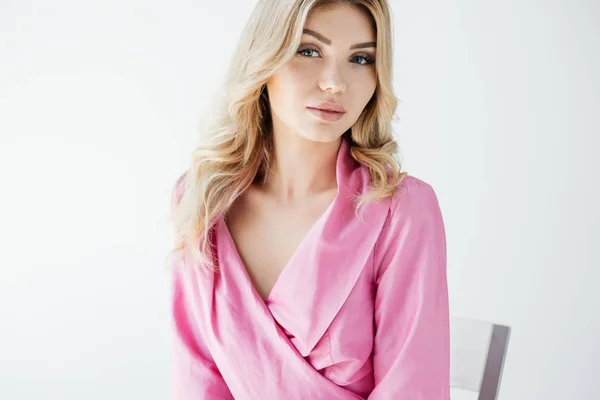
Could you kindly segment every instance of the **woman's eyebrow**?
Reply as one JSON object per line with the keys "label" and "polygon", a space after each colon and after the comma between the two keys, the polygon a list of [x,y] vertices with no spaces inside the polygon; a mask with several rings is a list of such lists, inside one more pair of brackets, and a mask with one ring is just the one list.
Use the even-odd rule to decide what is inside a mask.
{"label": "woman's eyebrow", "polygon": [[[331,45],[332,41],[319,33],[310,29],[303,29],[303,33],[314,37],[318,40],[322,42],[327,45]],[[350,46],[350,50],[356,49],[371,48],[376,48],[376,43],[374,42],[365,42],[356,44]]]}

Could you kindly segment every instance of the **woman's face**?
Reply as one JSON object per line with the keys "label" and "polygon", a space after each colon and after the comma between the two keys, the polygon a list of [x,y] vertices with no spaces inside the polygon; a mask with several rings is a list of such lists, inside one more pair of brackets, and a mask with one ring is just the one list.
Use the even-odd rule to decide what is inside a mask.
{"label": "woman's face", "polygon": [[274,130],[299,135],[309,140],[321,142],[330,142],[336,140],[354,124],[373,95],[376,85],[375,52],[376,34],[368,17],[353,5],[337,4],[326,8],[314,9],[307,19],[303,32],[301,43],[294,57],[280,68],[267,83]]}

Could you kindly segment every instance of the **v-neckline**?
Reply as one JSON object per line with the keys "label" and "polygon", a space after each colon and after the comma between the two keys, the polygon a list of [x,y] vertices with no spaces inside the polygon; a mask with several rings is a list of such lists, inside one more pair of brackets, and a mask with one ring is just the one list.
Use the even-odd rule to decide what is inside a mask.
{"label": "v-neckline", "polygon": [[336,161],[336,181],[337,185],[336,194],[333,200],[325,210],[310,227],[303,237],[290,257],[281,270],[265,299],[263,299],[251,279],[247,268],[243,261],[232,235],[227,225],[224,215],[221,215],[217,222],[222,227],[228,247],[232,251],[237,267],[241,268],[245,283],[249,285],[254,296],[262,302],[268,307],[276,293],[278,287],[283,284],[280,282],[284,279],[286,273],[294,263],[299,253],[306,244],[306,243],[313,235],[318,226],[322,226],[339,200],[342,192],[343,177],[341,175],[346,173],[345,165],[345,157],[349,156],[344,153],[348,152],[349,145],[343,137],[338,150]]}
{"label": "v-neckline", "polygon": [[289,270],[297,257],[300,251],[306,244],[309,238],[313,236],[316,229],[327,218],[338,199],[340,192],[338,185],[336,195],[333,200],[325,210],[310,227],[305,234],[286,263],[281,270],[270,289],[264,300],[250,277],[248,270],[243,260],[223,215],[219,221],[222,226],[228,246],[231,250],[238,265],[242,270],[243,275],[246,282],[251,288],[253,294],[267,305],[271,302],[275,292],[280,283],[283,279],[285,272]]}

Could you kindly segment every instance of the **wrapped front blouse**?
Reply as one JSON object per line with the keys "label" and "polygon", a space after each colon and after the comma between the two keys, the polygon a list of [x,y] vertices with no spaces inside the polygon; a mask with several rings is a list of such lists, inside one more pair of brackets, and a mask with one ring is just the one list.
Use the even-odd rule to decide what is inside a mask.
{"label": "wrapped front blouse", "polygon": [[311,228],[279,276],[265,302],[255,290],[223,218],[215,221],[213,236],[220,273],[216,273],[186,257],[173,269],[172,281],[173,351],[173,400],[227,399],[270,400],[294,399],[449,400],[449,310],[446,270],[446,242],[444,225],[436,194],[430,185],[410,175],[406,176],[391,198],[364,206],[360,219],[353,208],[353,195],[366,190],[370,178],[367,170],[350,156],[348,141],[344,138],[339,149],[336,168],[339,194]]}

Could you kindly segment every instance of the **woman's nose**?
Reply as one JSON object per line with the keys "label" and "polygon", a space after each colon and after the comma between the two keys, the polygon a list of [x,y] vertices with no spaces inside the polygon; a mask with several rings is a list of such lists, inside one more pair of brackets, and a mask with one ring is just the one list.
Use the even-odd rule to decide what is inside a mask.
{"label": "woman's nose", "polygon": [[346,88],[346,82],[342,73],[340,66],[334,62],[330,62],[324,69],[321,74],[319,83],[319,87],[324,91],[331,91],[332,93],[345,92]]}

